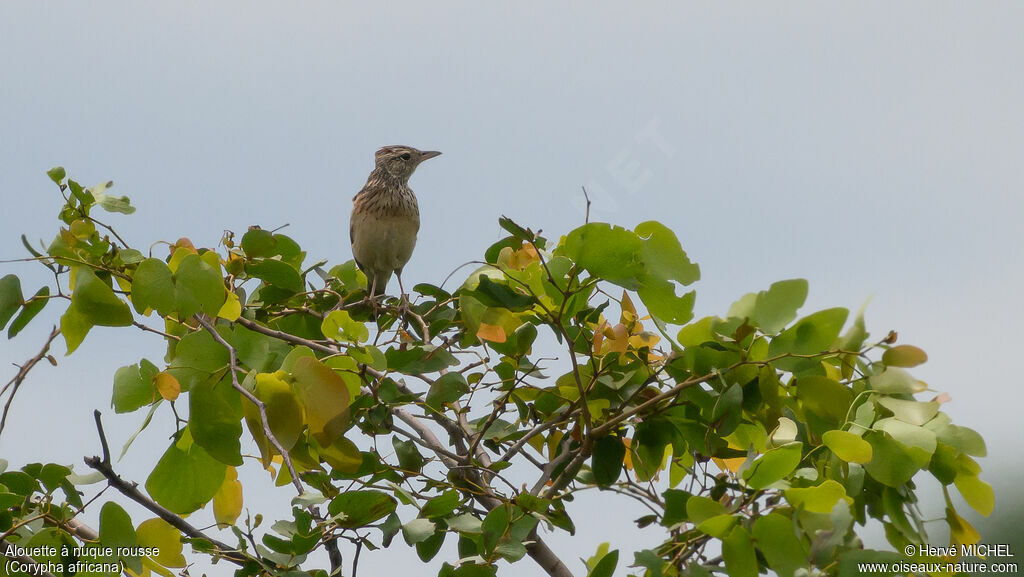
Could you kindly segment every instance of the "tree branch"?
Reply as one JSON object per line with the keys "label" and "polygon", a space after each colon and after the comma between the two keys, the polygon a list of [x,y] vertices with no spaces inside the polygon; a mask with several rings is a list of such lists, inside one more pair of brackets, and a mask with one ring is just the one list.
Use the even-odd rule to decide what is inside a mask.
{"label": "tree branch", "polygon": [[10,395],[5,403],[0,421],[0,434],[1,436],[6,424],[7,416],[15,395],[16,395],[20,386],[34,366],[47,355],[49,349],[53,341],[60,333],[60,329],[56,326],[54,326],[42,349],[34,356],[20,366],[17,373],[0,391],[0,395],[3,395],[10,387],[11,391]]}
{"label": "tree branch", "polygon": [[[211,323],[197,315],[196,319],[218,343],[225,347],[229,353],[229,370],[231,377],[232,387],[258,408],[264,434],[279,453],[289,472],[293,484],[299,495],[306,493],[292,461],[289,453],[275,436],[270,427],[265,403],[240,384],[237,377],[237,370],[240,370],[237,363],[237,354],[235,348],[222,337]],[[333,574],[340,574],[343,560],[336,540],[330,539],[324,541],[330,561]],[[309,506],[310,511],[317,519],[322,520],[321,516],[314,506]]]}
{"label": "tree branch", "polygon": [[128,498],[139,504],[191,538],[202,539],[209,542],[217,549],[219,554],[236,565],[244,566],[250,559],[233,548],[217,540],[211,538],[176,514],[168,510],[140,492],[135,484],[127,482],[114,472],[111,466],[109,450],[102,426],[100,412],[96,409],[94,416],[103,451],[103,458],[97,457],[88,457],[84,459],[86,465],[102,474],[107,480],[109,485]]}

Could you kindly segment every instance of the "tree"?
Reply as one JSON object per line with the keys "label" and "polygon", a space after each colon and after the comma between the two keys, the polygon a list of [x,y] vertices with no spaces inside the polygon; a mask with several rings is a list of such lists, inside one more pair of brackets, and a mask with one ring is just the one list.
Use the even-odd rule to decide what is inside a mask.
{"label": "tree", "polygon": [[[724,317],[691,318],[696,292],[676,293],[700,277],[673,232],[654,221],[630,229],[588,222],[554,242],[503,217],[506,236],[488,248],[480,265],[455,291],[420,283],[407,308],[396,298],[368,307],[365,278],[350,261],[327,269],[324,262],[307,265],[301,247],[290,237],[253,226],[239,238],[226,232],[219,252],[178,239],[164,259],[128,246],[94,211],[133,212],[128,199],[107,194],[112,182],[85,189],[56,167],[48,173],[64,197],[59,233],[44,250],[24,245],[56,281],[26,299],[16,276],[0,279],[0,323],[12,338],[52,300],[65,307],[47,343],[4,388],[6,414],[19,387],[59,334],[71,354],[96,325],[154,332],[167,341],[165,360],[143,360],[114,372],[112,402],[115,413],[146,411],[174,411],[174,437],[141,487],[115,472],[98,410],[95,417],[102,455],[84,459],[94,478],[75,477],[66,465],[39,463],[0,473],[0,548],[23,564],[118,563],[134,572],[167,575],[185,564],[184,549],[236,566],[236,575],[355,575],[360,550],[393,546],[399,534],[426,561],[436,556],[446,539],[457,541],[459,559],[445,560],[440,576],[496,575],[499,561],[518,562],[527,555],[551,576],[621,574],[663,576],[720,573],[750,577],[769,569],[784,577],[810,573],[853,575],[858,562],[906,560],[906,547],[929,542],[916,503],[914,475],[932,475],[946,488],[947,520],[954,545],[976,543],[980,536],[954,509],[947,489],[952,484],[980,514],[991,513],[994,497],[974,458],[986,454],[983,439],[939,410],[944,399],[917,400],[927,387],[905,370],[927,360],[920,348],[896,344],[896,333],[870,341],[861,314],[848,322],[848,310],[834,307],[797,318],[808,291],[806,280],[784,280],[737,300]],[[621,552],[605,543],[585,565],[571,568],[544,541],[544,531],[575,531],[565,504],[589,488],[636,501],[639,526],[661,525],[664,539],[639,552]],[[238,467],[267,468],[292,506],[292,517],[265,524],[260,515],[242,517],[243,493]],[[153,514],[134,521],[115,500],[91,501],[74,482],[99,479]],[[865,550],[856,531],[871,518],[881,522],[896,552]],[[213,518],[234,537],[225,543],[183,517],[212,504]],[[86,507],[102,507],[97,532],[76,519]],[[331,567],[311,567],[306,557],[326,549]],[[910,560],[937,561],[923,550]]]}

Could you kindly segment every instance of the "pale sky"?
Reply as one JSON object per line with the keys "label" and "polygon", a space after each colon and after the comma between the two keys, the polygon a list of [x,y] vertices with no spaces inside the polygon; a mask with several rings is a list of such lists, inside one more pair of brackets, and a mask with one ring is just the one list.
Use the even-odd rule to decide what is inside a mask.
{"label": "pale sky", "polygon": [[[1019,301],[1024,275],[1020,220],[1024,209],[1023,4],[1016,2],[557,3],[399,2],[389,4],[338,2],[8,2],[0,3],[0,181],[6,202],[0,215],[0,259],[25,256],[18,237],[52,239],[60,197],[44,173],[58,163],[84,185],[112,179],[139,209],[135,216],[110,218],[126,238],[139,245],[188,236],[198,245],[215,246],[223,231],[281,227],[310,253],[308,262],[349,260],[347,229],[351,198],[364,182],[377,147],[394,143],[444,151],[412,177],[423,219],[418,248],[404,275],[407,285],[439,281],[502,236],[495,221],[502,213],[555,238],[583,222],[581,185],[592,193],[591,218],[629,226],[654,218],[673,228],[700,270],[696,314],[724,314],[733,300],[783,278],[807,277],[811,288],[804,314],[835,305],[857,310],[869,297],[868,328],[877,337],[892,329],[931,355],[914,373],[954,399],[943,408],[959,423],[979,430],[990,444],[983,477],[996,485],[997,507],[1024,501],[1017,479],[1024,472],[1018,446],[1022,384],[1015,366],[1024,316]],[[119,447],[141,422],[143,413],[116,417],[107,406],[115,368],[164,354],[157,336],[97,328],[73,356],[38,368],[17,396],[0,451],[15,467],[34,460],[75,463],[98,450],[90,412],[101,407],[112,443]],[[578,537],[547,537],[574,572],[603,540],[629,552],[656,543],[628,529],[639,513],[624,506],[612,522],[580,505],[575,509]],[[142,482],[166,445],[167,418],[143,434],[118,469]],[[37,349],[55,318],[55,306],[22,335],[0,348],[3,383]],[[359,575],[395,574],[398,566],[424,575],[411,549],[399,543],[385,553],[365,554]],[[28,293],[49,280],[38,266],[1,265],[0,274],[19,273]],[[941,496],[924,486],[926,509],[941,512]],[[507,574],[541,575],[526,559]],[[284,494],[269,491],[248,500],[262,506]]]}

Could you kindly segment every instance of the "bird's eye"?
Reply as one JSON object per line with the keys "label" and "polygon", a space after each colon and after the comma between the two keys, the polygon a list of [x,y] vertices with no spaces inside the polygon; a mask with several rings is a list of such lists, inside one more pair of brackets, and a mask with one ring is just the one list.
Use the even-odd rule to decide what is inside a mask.
{"label": "bird's eye", "polygon": [[411,160],[411,154],[408,152],[401,154],[401,158],[404,160]]}

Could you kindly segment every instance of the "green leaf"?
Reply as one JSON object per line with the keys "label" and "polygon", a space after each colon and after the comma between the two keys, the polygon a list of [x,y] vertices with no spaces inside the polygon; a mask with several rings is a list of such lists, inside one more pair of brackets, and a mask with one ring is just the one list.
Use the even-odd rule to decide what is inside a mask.
{"label": "green leaf", "polygon": [[108,212],[125,214],[128,215],[134,213],[136,209],[130,204],[130,200],[128,196],[120,196],[108,195],[101,191],[108,189],[113,186],[113,181],[107,181],[107,182],[88,189],[87,190],[101,207]]}
{"label": "green leaf", "polygon": [[724,514],[709,518],[697,525],[697,530],[711,536],[721,539],[728,535],[730,531],[739,519],[729,514]]}
{"label": "green leaf", "polygon": [[149,405],[160,398],[153,384],[153,379],[160,370],[148,360],[144,359],[137,365],[129,365],[118,369],[115,373],[114,377],[112,405],[116,413],[132,412],[143,406]]}
{"label": "green leaf", "polygon": [[661,223],[654,221],[647,221],[640,224],[633,230],[642,241],[641,255],[649,275],[668,280],[674,280],[686,286],[700,279],[699,266],[691,262],[682,248],[674,232]]}
{"label": "green leaf", "polygon": [[[265,404],[270,430],[286,450],[291,450],[301,436],[305,425],[302,406],[290,385],[274,374],[260,373],[255,376],[256,385],[254,395]],[[258,408],[247,400],[243,400],[243,410],[246,414],[248,426],[256,437],[256,431],[262,434],[262,423]],[[250,404],[252,411],[248,412]]]}
{"label": "green leaf", "polygon": [[367,490],[357,490],[341,493],[330,502],[328,509],[330,514],[336,516],[340,514],[345,516],[337,521],[340,527],[348,529],[362,527],[388,516],[396,509],[397,503],[393,498],[382,492]]}
{"label": "green leaf", "polygon": [[66,172],[63,166],[59,166],[52,168],[46,172],[49,178],[56,184],[60,185],[63,181],[66,176]]}
{"label": "green leaf", "polygon": [[358,343],[366,341],[369,337],[369,331],[365,324],[361,322],[353,320],[347,311],[339,310],[333,310],[324,319],[321,325],[321,330],[325,337],[338,341],[344,341]]}
{"label": "green leaf", "polygon": [[67,354],[71,354],[81,343],[92,327],[97,325],[108,326],[127,326],[132,324],[133,318],[128,305],[117,297],[109,285],[98,278],[92,270],[84,267],[77,267],[75,289],[71,297],[71,304],[61,318],[61,331],[64,336],[67,347]]}
{"label": "green leaf", "polygon": [[8,328],[8,339],[13,338],[43,309],[49,300],[50,291],[48,286],[44,286],[38,290],[32,298],[26,301],[21,311]]}
{"label": "green leaf", "polygon": [[9,274],[0,279],[0,331],[4,328],[17,310],[21,307],[24,301],[19,277]]}
{"label": "green leaf", "polygon": [[52,463],[48,463],[43,466],[37,477],[50,492],[63,485],[67,478],[71,473],[71,469],[65,466]]}
{"label": "green leaf", "polygon": [[295,378],[292,384],[294,391],[305,408],[306,421],[312,435],[322,447],[327,447],[340,437],[348,426],[350,395],[342,377],[332,369],[313,357],[302,357],[297,360],[292,372]]}
{"label": "green leaf", "polygon": [[444,404],[456,401],[471,390],[465,378],[461,373],[455,372],[450,372],[443,375],[431,384],[426,397],[426,405],[435,411],[441,412]]}
{"label": "green leaf", "polygon": [[[844,308],[833,308],[814,313],[803,318],[773,339],[769,348],[769,356],[775,356],[783,354],[811,354],[818,353],[828,350],[836,341],[848,315],[848,310]],[[780,367],[787,363],[777,363]],[[793,359],[779,359],[792,361]]]}
{"label": "green leaf", "polygon": [[303,290],[303,281],[298,271],[290,265],[279,260],[271,259],[264,259],[257,263],[248,263],[245,268],[247,274],[252,277],[258,278],[268,284],[277,287],[293,292],[299,292]]}
{"label": "green leaf", "polygon": [[882,361],[886,366],[903,367],[913,367],[922,364],[927,361],[927,354],[921,349],[912,345],[899,345],[886,350],[882,357]]}
{"label": "green leaf", "polygon": [[886,433],[872,431],[865,434],[865,440],[872,446],[872,459],[864,465],[868,474],[883,484],[892,487],[898,487],[909,481],[920,468],[908,448],[898,442]]}
{"label": "green leaf", "polygon": [[247,257],[254,258],[272,256],[277,243],[272,232],[256,228],[250,228],[243,236],[241,242],[241,247]]}
{"label": "green leaf", "polygon": [[601,557],[600,561],[588,572],[587,577],[612,577],[618,562],[619,554],[619,550],[614,550]]}
{"label": "green leaf", "polygon": [[561,248],[562,252],[593,275],[638,293],[652,315],[666,322],[682,325],[691,318],[695,292],[676,297],[674,281],[686,285],[699,279],[699,267],[690,262],[674,234],[661,224],[652,221],[640,224],[635,232],[603,223],[589,223],[570,232]]}
{"label": "green leaf", "polygon": [[665,504],[665,512],[661,521],[661,524],[666,527],[671,527],[688,519],[686,507],[692,494],[682,490],[672,489],[668,489],[663,493],[663,497]]}
{"label": "green leaf", "polygon": [[801,377],[796,380],[797,396],[806,409],[827,420],[834,425],[839,425],[843,423],[853,398],[853,393],[851,389],[830,378],[814,375]]}
{"label": "green leaf", "polygon": [[76,309],[85,321],[92,325],[117,327],[131,325],[133,320],[131,312],[127,304],[116,295],[107,283],[99,279],[91,269],[80,267],[78,271],[70,308]]}
{"label": "green leaf", "polygon": [[189,317],[199,312],[212,316],[217,314],[226,299],[226,291],[220,272],[212,267],[197,254],[190,254],[182,259],[174,275],[175,291],[175,304],[181,319]]}
{"label": "green leaf", "polygon": [[793,442],[768,451],[753,462],[743,475],[747,485],[754,489],[762,489],[784,478],[794,471],[801,460],[802,452],[802,442]]}
{"label": "green leaf", "polygon": [[817,486],[804,488],[791,488],[785,490],[785,496],[787,501],[796,508],[800,508],[813,513],[830,513],[835,505],[842,499],[846,499],[852,503],[852,499],[847,498],[845,488],[836,481],[829,479]]}
{"label": "green leaf", "polygon": [[838,457],[846,462],[863,464],[869,462],[872,458],[872,445],[859,436],[850,432],[838,430],[832,430],[824,433],[822,437],[823,443]]}
{"label": "green leaf", "polygon": [[488,553],[494,551],[500,539],[505,535],[509,528],[511,519],[510,506],[503,504],[497,506],[488,513],[484,519],[482,525],[484,550]]}
{"label": "green leaf", "polygon": [[906,423],[919,426],[923,425],[936,416],[939,410],[939,403],[934,401],[930,402],[921,402],[890,397],[882,397],[876,402],[893,413],[895,418]]}
{"label": "green leaf", "polygon": [[807,567],[807,553],[797,536],[794,526],[791,520],[777,513],[772,513],[757,519],[754,523],[753,534],[757,547],[767,560],[769,567],[775,571],[779,577],[793,577],[794,573],[799,569]]}
{"label": "green leaf", "polygon": [[457,361],[448,351],[442,348],[430,346],[416,346],[403,350],[396,348],[388,349],[385,353],[389,370],[413,375],[440,371],[445,368],[456,365]]}
{"label": "green leaf", "polygon": [[446,522],[450,529],[461,533],[478,534],[482,534],[482,521],[469,512],[465,514],[459,515],[446,520]]}
{"label": "green leaf", "polygon": [[937,438],[934,432],[923,427],[912,425],[893,418],[886,418],[878,421],[873,425],[874,429],[888,433],[896,440],[910,449],[910,452],[914,457],[920,468],[926,466],[936,448]]}
{"label": "green leaf", "polygon": [[722,539],[722,555],[725,565],[727,574],[731,577],[758,577],[758,564],[753,544],[749,534],[741,525],[732,528],[728,536]]}
{"label": "green leaf", "polygon": [[395,450],[399,465],[403,472],[419,473],[425,460],[416,448],[416,444],[412,441],[406,440],[402,440],[397,437],[392,437],[392,443]]}
{"label": "green leaf", "polygon": [[633,291],[639,288],[639,278],[645,274],[641,256],[642,243],[635,233],[620,227],[602,223],[589,223],[570,232],[566,237],[563,247],[563,252],[593,275]]}
{"label": "green leaf", "polygon": [[[99,536],[101,545],[106,548],[118,549],[125,548],[131,549],[137,547],[137,537],[130,517],[126,511],[115,502],[109,501],[103,505],[100,514]],[[142,572],[142,563],[139,556],[115,555],[115,558],[120,558],[126,566],[136,572]]]}
{"label": "green leaf", "polygon": [[630,447],[633,467],[638,479],[646,481],[652,478],[663,466],[667,447],[674,440],[675,428],[670,422],[664,419],[650,419],[637,424],[633,441]]}
{"label": "green leaf", "polygon": [[677,338],[678,343],[684,347],[695,347],[707,342],[715,340],[715,335],[712,329],[713,324],[719,320],[715,317],[708,316],[689,324],[681,328],[678,333]]}
{"label": "green leaf", "polygon": [[686,502],[686,512],[690,521],[695,524],[699,524],[708,519],[722,515],[727,515],[729,512],[724,505],[717,501],[703,496],[693,495],[688,498]]}
{"label": "green leaf", "polygon": [[763,332],[767,334],[773,334],[777,333],[796,317],[798,309],[804,304],[808,291],[808,282],[804,279],[791,279],[773,283],[768,290],[757,293],[749,293],[736,302],[730,307],[728,317],[748,319]]}
{"label": "green leaf", "polygon": [[422,518],[417,518],[403,525],[402,530],[403,536],[407,544],[412,545],[425,541],[435,533],[436,529],[436,525],[428,519]]}
{"label": "green leaf", "polygon": [[130,248],[120,249],[118,253],[118,258],[124,263],[128,265],[142,263],[145,259],[143,254],[139,250]]}
{"label": "green leaf", "polygon": [[981,435],[972,429],[962,426],[949,424],[944,427],[936,431],[937,439],[969,455],[983,457],[987,455],[987,450],[985,442]]}
{"label": "green leaf", "polygon": [[680,296],[676,295],[674,286],[671,282],[651,277],[646,277],[637,292],[641,299],[647,307],[650,314],[665,322],[680,325],[687,323],[693,317],[692,312],[696,296],[696,291],[690,291]]}
{"label": "green leaf", "polygon": [[198,384],[210,378],[212,374],[226,369],[229,361],[229,352],[222,346],[206,331],[199,331],[187,334],[175,345],[174,356],[167,370],[179,381],[182,393],[189,391]]}
{"label": "green leaf", "polygon": [[241,421],[243,416],[240,393],[231,386],[228,377],[220,382],[206,381],[192,388],[189,397],[189,428],[196,444],[202,447],[210,456],[227,465],[239,466],[243,464],[241,455],[240,440],[242,429]]}
{"label": "green leaf", "polygon": [[460,502],[460,497],[458,492],[454,490],[448,490],[440,495],[432,498],[425,503],[420,512],[422,516],[430,519],[444,517],[452,513],[458,506]]}
{"label": "green leaf", "polygon": [[522,293],[503,283],[496,282],[485,275],[480,275],[477,287],[472,291],[466,292],[486,306],[503,308],[515,312],[529,310],[536,303],[536,299],[531,295]]}
{"label": "green leaf", "polygon": [[139,264],[133,277],[131,297],[134,308],[138,313],[143,314],[149,308],[157,311],[160,315],[165,316],[171,314],[175,309],[175,286],[172,272],[164,261],[156,258],[148,258]]}
{"label": "green leaf", "polygon": [[925,390],[925,384],[915,379],[906,371],[902,369],[893,367],[889,367],[882,374],[869,377],[868,381],[872,389],[885,394],[913,394]]}
{"label": "green leaf", "polygon": [[654,551],[647,549],[634,553],[634,567],[643,567],[647,569],[646,577],[662,577],[665,561]]}
{"label": "green leaf", "polygon": [[175,513],[186,514],[194,512],[210,501],[222,485],[226,472],[226,465],[214,459],[192,440],[190,432],[186,426],[181,437],[168,448],[151,473],[146,483],[147,492],[160,504]]}
{"label": "green leaf", "polygon": [[626,452],[626,447],[621,438],[613,434],[600,438],[595,442],[591,459],[591,465],[594,475],[596,484],[601,487],[607,487],[616,482],[621,472]]}

